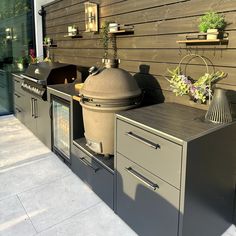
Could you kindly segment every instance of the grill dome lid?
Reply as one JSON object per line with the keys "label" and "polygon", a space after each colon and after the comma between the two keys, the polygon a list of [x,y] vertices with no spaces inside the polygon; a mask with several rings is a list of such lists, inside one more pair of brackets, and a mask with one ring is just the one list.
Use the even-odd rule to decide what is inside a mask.
{"label": "grill dome lid", "polygon": [[81,90],[80,89],[80,94],[85,97],[89,97],[99,99],[122,99],[134,97],[138,96],[142,93],[136,81],[132,75],[126,71],[122,69],[118,68],[107,68],[98,73],[89,75],[85,81],[83,86]]}

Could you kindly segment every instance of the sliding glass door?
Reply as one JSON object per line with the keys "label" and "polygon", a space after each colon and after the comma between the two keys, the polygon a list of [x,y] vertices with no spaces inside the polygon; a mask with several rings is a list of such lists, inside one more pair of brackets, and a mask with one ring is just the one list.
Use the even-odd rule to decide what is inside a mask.
{"label": "sliding glass door", "polygon": [[33,24],[33,0],[1,0],[0,3],[0,115],[10,114],[13,110],[13,91],[12,84],[11,73],[22,73],[27,66],[29,61],[29,57],[30,51],[33,52],[35,47],[34,41]]}

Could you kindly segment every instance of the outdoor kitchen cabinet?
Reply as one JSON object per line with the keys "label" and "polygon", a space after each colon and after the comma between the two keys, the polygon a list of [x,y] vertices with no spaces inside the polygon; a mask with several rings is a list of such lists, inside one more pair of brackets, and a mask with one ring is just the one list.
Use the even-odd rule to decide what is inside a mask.
{"label": "outdoor kitchen cabinet", "polygon": [[122,112],[116,115],[115,123],[116,127],[115,140],[115,197],[116,201],[115,212],[140,235],[175,236],[219,236],[232,224],[235,194],[235,187],[236,153],[234,149],[236,137],[236,122],[225,124],[216,124],[204,122],[205,111],[184,106],[179,104],[165,103]]}
{"label": "outdoor kitchen cabinet", "polygon": [[93,154],[86,145],[86,141],[84,137],[73,141],[73,144],[71,150],[71,163],[72,161],[71,167],[72,171],[92,189],[112,210],[114,208],[113,204],[114,204],[113,198],[114,182],[113,184],[114,178],[113,159],[104,160],[104,156],[97,154]]}
{"label": "outdoor kitchen cabinet", "polygon": [[50,107],[48,102],[38,98],[35,96],[23,90],[21,87],[23,80],[20,76],[14,75],[13,74],[14,96],[14,106],[15,116],[43,142],[47,146],[51,149],[51,132],[49,112]]}
{"label": "outdoor kitchen cabinet", "polygon": [[25,114],[24,119],[24,124],[48,147],[51,148],[51,133],[50,120],[49,111],[50,107],[49,102],[43,100],[38,98],[35,96],[28,93],[25,93],[25,94],[24,100],[25,98],[24,110]]}
{"label": "outdoor kitchen cabinet", "polygon": [[25,99],[26,93],[21,87],[23,80],[19,75],[13,74],[12,73],[13,87],[13,95],[14,113],[16,118],[20,120],[23,124],[26,124],[26,101]]}

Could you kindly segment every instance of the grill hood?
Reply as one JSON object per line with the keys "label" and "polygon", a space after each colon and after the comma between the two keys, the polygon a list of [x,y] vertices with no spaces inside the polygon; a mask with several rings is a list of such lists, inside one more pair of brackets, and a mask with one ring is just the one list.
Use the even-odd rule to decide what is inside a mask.
{"label": "grill hood", "polygon": [[72,82],[76,78],[77,70],[76,66],[74,65],[60,63],[48,62],[42,62],[34,64],[30,64],[25,73],[20,76],[25,79],[21,86],[24,90],[37,96],[43,99],[43,100],[47,100],[47,90],[46,92],[47,85],[59,84],[63,84],[67,81],[68,83]]}
{"label": "grill hood", "polygon": [[138,87],[137,83],[131,74],[124,70],[119,68],[107,68],[98,73],[94,75],[89,75],[84,84],[82,89],[80,91],[80,96],[84,97],[96,99],[104,99],[109,100],[122,99],[126,99],[134,97],[140,96],[141,92],[140,88]]}
{"label": "grill hood", "polygon": [[24,78],[24,76],[32,78],[39,84],[46,85],[64,83],[64,82],[66,78],[68,82],[72,82],[72,78],[76,78],[76,66],[74,65],[66,64],[55,62],[39,62],[41,63],[30,64],[23,75]]}

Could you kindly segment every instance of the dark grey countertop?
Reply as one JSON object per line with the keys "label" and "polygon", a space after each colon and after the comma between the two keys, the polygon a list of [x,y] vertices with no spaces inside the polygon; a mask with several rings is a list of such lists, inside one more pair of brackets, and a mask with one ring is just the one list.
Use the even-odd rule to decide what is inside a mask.
{"label": "dark grey countertop", "polygon": [[139,108],[118,113],[118,117],[127,121],[134,121],[138,126],[142,126],[152,132],[163,135],[172,140],[180,144],[184,141],[189,141],[193,139],[201,136],[215,129],[218,129],[227,125],[228,124],[216,124],[204,121],[204,118],[206,111],[186,106],[180,104],[170,103],[163,103],[150,106]]}
{"label": "dark grey countertop", "polygon": [[75,88],[75,83],[70,83],[68,84],[62,84],[48,85],[47,88],[49,90],[56,90],[66,95],[73,96],[78,95],[79,91],[76,89]]}

